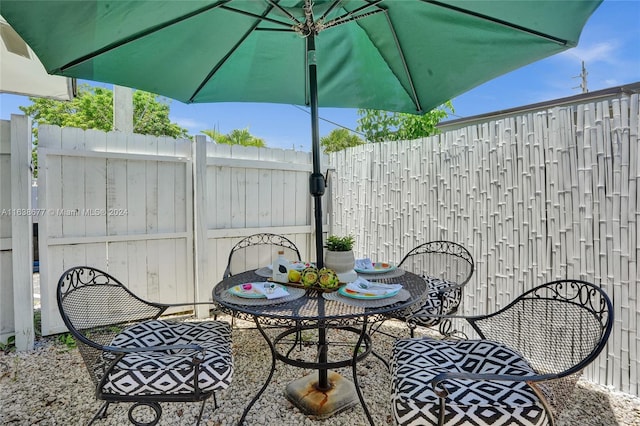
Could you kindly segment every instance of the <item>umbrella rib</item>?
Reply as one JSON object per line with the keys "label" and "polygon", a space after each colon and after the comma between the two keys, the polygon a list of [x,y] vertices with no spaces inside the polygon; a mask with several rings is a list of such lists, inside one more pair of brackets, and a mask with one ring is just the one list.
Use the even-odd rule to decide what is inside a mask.
{"label": "umbrella rib", "polygon": [[267,0],[268,3],[279,10],[286,15],[294,22],[298,25],[302,23],[302,22],[298,20],[298,19],[285,9],[278,4],[278,3],[271,0]]}
{"label": "umbrella rib", "polygon": [[389,15],[385,9],[385,16],[386,18],[397,49],[405,72],[409,81],[409,84],[411,88],[412,97],[413,97],[417,112],[422,112],[422,107],[418,96],[416,90],[412,76],[407,64],[403,51],[398,39],[397,34],[391,22]]}
{"label": "umbrella rib", "polygon": [[373,11],[367,12],[359,15],[353,16],[348,16],[350,17],[345,16],[336,19],[324,25],[323,29],[329,28],[337,26],[354,21],[369,17],[370,16],[375,15],[386,11],[382,9]]}
{"label": "umbrella rib", "polygon": [[324,21],[329,14],[336,8],[338,4],[339,4],[344,0],[335,0],[330,6],[324,13],[320,18],[319,21]]}
{"label": "umbrella rib", "polygon": [[[261,23],[263,18],[270,13],[274,6],[270,6],[264,11],[263,15],[255,15],[256,21],[245,33],[238,41],[216,65],[208,74],[191,96],[188,102],[192,103],[194,99],[204,87],[224,64],[257,27]],[[246,15],[243,11],[238,11],[234,9],[228,8],[231,11],[239,12]]]}
{"label": "umbrella rib", "polygon": [[[233,8],[228,6],[222,5],[221,8],[226,10],[244,15],[258,19],[261,21],[265,21],[284,26],[285,27],[290,28],[293,26],[289,23],[281,21],[261,15],[256,14],[246,11],[239,9]],[[270,1],[268,3],[281,9],[278,5],[273,3]],[[291,18],[295,20],[294,16]]]}
{"label": "umbrella rib", "polygon": [[[376,6],[384,0],[376,0],[376,1],[366,4],[330,21],[323,25],[323,28],[327,28],[332,27],[370,16],[381,12],[385,12],[386,10],[381,8],[377,8]],[[359,15],[355,15],[363,10],[374,7],[377,9]]]}
{"label": "umbrella rib", "polygon": [[127,44],[169,27],[180,22],[222,6],[232,0],[223,0],[211,5],[205,6],[187,14],[186,14],[132,35],[122,40],[110,44],[81,57],[62,66],[52,72],[56,73],[60,72],[61,73],[68,69],[95,58],[103,54]]}
{"label": "umbrella rib", "polygon": [[458,12],[464,14],[475,17],[504,26],[539,37],[549,40],[564,46],[570,45],[568,40],[553,36],[539,31],[506,21],[476,12],[468,10],[448,4],[446,4],[436,0],[420,0],[423,2],[431,4]]}

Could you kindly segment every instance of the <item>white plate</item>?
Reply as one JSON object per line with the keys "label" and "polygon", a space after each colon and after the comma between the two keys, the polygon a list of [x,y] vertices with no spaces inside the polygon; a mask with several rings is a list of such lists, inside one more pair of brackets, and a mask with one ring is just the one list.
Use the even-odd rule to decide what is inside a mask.
{"label": "white plate", "polygon": [[[265,298],[267,296],[255,290],[255,286],[264,286],[265,282],[257,282],[255,283],[248,283],[240,285],[237,285],[227,290],[230,294],[240,297],[245,298]],[[242,287],[248,285],[252,285],[250,289],[245,289]],[[282,287],[280,284],[275,284],[275,286]]]}
{"label": "white plate", "polygon": [[362,293],[351,290],[347,290],[345,286],[339,288],[338,293],[343,296],[356,299],[369,300],[374,300],[387,298],[392,297],[398,294],[400,289],[384,294]]}
{"label": "white plate", "polygon": [[377,274],[389,272],[394,270],[397,268],[393,264],[384,262],[376,262],[372,264],[374,269],[366,269],[354,268],[355,272],[366,274]]}

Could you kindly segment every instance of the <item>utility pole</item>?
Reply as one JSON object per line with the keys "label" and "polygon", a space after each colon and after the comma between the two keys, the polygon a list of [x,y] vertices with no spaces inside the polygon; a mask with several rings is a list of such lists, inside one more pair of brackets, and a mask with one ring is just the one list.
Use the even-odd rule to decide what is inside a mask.
{"label": "utility pole", "polygon": [[581,82],[580,86],[573,87],[573,89],[581,88],[582,92],[583,93],[587,93],[589,92],[587,84],[587,77],[588,73],[586,70],[584,61],[582,61],[582,65],[581,74],[572,78],[580,78]]}
{"label": "utility pole", "polygon": [[126,87],[114,85],[113,98],[113,108],[114,130],[129,133],[133,133],[134,126],[133,125],[133,89]]}

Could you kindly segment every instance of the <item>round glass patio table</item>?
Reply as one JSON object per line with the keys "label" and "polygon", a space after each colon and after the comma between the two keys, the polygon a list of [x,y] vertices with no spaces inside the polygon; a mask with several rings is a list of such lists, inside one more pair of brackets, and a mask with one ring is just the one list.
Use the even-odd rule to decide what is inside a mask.
{"label": "round glass patio table", "polygon": [[[298,367],[315,369],[319,372],[317,378],[312,374],[289,384],[286,393],[289,400],[306,414],[311,414],[319,418],[324,418],[350,407],[359,400],[371,425],[373,422],[358,384],[356,364],[372,352],[372,341],[367,332],[368,325],[391,317],[407,316],[423,304],[429,293],[423,277],[405,271],[390,278],[368,274],[362,276],[368,280],[382,283],[402,285],[402,290],[395,296],[387,298],[364,300],[345,297],[336,292],[326,293],[317,290],[288,287],[289,296],[277,299],[251,298],[241,298],[227,291],[241,284],[265,282],[269,279],[253,270],[228,277],[218,283],[212,291],[213,299],[219,306],[220,310],[236,318],[253,321],[270,348],[272,357],[271,370],[264,384],[245,409],[238,424],[242,424],[247,414],[269,384],[275,370],[276,360]],[[318,329],[318,353],[317,362],[303,361],[290,356],[295,343],[287,353],[280,353],[276,347],[286,337],[295,335],[298,343],[303,330]],[[329,360],[326,333],[328,329],[337,329],[356,334],[358,339],[350,359]],[[329,369],[348,366],[352,368],[353,384]],[[264,330],[264,326],[286,328],[283,332],[271,338]],[[313,395],[309,395],[310,390],[318,393],[317,398],[323,401],[321,408],[314,401]],[[328,396],[330,403],[325,403]]]}

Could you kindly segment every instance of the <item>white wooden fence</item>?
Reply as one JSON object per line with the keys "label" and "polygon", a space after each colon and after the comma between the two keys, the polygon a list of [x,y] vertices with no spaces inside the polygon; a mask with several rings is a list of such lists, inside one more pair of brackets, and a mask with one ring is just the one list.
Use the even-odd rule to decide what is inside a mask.
{"label": "white wooden fence", "polygon": [[357,254],[398,262],[409,249],[423,242],[440,239],[455,241],[467,247],[475,258],[476,270],[465,291],[463,305],[464,315],[491,312],[506,304],[527,289],[544,282],[566,277],[586,279],[603,287],[614,302],[615,324],[607,348],[585,373],[588,379],[637,395],[640,387],[640,304],[638,291],[640,274],[640,196],[639,96],[635,94],[615,96],[601,101],[516,114],[447,131],[440,135],[421,140],[396,143],[369,144],[332,154],[329,160],[336,171],[331,176],[333,233],[354,234]]}
{"label": "white wooden fence", "polygon": [[[31,194],[31,121],[26,117],[13,115],[11,121],[0,120],[0,341],[6,343],[10,336],[15,336],[16,347],[21,350],[33,348],[34,336],[33,316],[32,265]],[[18,311],[21,306],[29,309],[22,314]]]}
{"label": "white wooden fence", "polygon": [[[242,237],[257,232],[274,232],[287,235],[296,242],[304,255],[311,255],[311,211],[307,185],[311,161],[309,154],[292,151],[216,146],[199,137],[192,141],[113,132],[108,133],[52,126],[39,126],[39,209],[46,213],[39,218],[39,238],[42,333],[46,335],[65,331],[55,300],[56,283],[63,271],[72,266],[89,265],[108,271],[125,283],[141,298],[162,302],[210,301],[212,288],[222,277],[231,247]],[[201,308],[198,315],[207,315],[207,308]]]}
{"label": "white wooden fence", "polygon": [[58,315],[55,291],[57,282],[63,271],[72,266],[89,265],[108,271],[127,284],[139,296],[162,302],[193,301],[193,232],[191,164],[191,141],[131,135],[118,132],[109,133],[51,126],[39,126],[39,191],[38,208],[47,213],[39,219],[39,238],[42,332],[46,335],[67,330]]}

